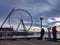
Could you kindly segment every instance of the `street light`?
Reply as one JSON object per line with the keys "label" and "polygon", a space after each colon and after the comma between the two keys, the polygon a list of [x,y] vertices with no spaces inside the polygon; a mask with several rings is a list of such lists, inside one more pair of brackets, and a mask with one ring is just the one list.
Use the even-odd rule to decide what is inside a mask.
{"label": "street light", "polygon": [[40,17],[41,23],[41,30],[42,28],[42,23],[43,17]]}
{"label": "street light", "polygon": [[[43,17],[40,17],[41,27],[41,32],[42,30],[42,23]],[[41,35],[40,38],[37,39],[41,39]]]}

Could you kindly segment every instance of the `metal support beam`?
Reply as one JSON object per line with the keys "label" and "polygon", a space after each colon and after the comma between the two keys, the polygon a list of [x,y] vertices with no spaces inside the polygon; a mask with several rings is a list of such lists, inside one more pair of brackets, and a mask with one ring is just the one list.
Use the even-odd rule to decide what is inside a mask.
{"label": "metal support beam", "polygon": [[13,8],[5,19],[2,24],[1,27],[3,27],[3,26],[7,20],[11,15],[14,10],[14,8]]}

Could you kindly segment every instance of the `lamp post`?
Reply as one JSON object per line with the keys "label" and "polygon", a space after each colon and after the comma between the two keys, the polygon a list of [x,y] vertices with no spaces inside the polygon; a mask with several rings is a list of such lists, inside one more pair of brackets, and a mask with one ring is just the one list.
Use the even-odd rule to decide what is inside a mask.
{"label": "lamp post", "polygon": [[[41,27],[41,32],[42,30],[42,23],[43,17],[40,17]],[[40,38],[37,39],[40,39],[42,38],[42,36],[41,34]]]}
{"label": "lamp post", "polygon": [[40,17],[41,23],[41,30],[42,28],[42,23],[43,17]]}
{"label": "lamp post", "polygon": [[[41,27],[41,32],[42,30],[42,23],[43,17],[40,17]],[[41,36],[38,38],[36,39],[41,39],[42,37],[42,33]]]}

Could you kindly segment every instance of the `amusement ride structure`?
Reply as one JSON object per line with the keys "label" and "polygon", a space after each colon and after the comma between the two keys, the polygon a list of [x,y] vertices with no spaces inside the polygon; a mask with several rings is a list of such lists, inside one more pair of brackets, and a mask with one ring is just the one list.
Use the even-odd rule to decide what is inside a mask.
{"label": "amusement ride structure", "polygon": [[[31,14],[27,11],[23,9],[17,9],[13,8],[8,15],[4,20],[0,28],[0,37],[9,37],[7,36],[12,37],[15,35],[30,35],[31,34],[32,36],[32,33],[29,32],[30,28],[32,27],[33,21]],[[8,19],[8,23],[10,27],[3,27],[5,23]],[[20,31],[25,31],[23,32],[18,32]]]}

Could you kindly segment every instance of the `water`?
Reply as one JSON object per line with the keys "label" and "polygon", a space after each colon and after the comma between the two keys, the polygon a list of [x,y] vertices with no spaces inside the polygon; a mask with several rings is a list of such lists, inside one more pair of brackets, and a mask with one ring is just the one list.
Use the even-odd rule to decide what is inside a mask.
{"label": "water", "polygon": [[[36,33],[35,31],[34,35],[22,36],[13,36],[19,38],[30,37],[40,37],[40,33]],[[48,38],[48,33],[45,33],[44,36],[44,38]],[[57,38],[60,38],[60,33],[57,33]],[[51,38],[53,38],[52,33],[51,34]]]}
{"label": "water", "polygon": [[[44,38],[47,38],[48,36],[48,32],[47,32],[44,34]],[[37,37],[35,36],[39,37],[40,35],[41,34],[37,33],[33,35],[33,36]],[[57,38],[60,38],[60,32],[57,32]],[[53,38],[52,33],[50,33],[51,37],[52,38]]]}
{"label": "water", "polygon": [[[40,32],[34,32],[34,34],[33,35],[29,35],[25,36],[27,35],[23,36],[19,36],[7,37],[2,37],[2,39],[7,38],[25,38],[36,37],[40,37]],[[47,31],[44,35],[44,38],[48,38],[48,34]],[[60,33],[57,33],[57,38],[60,38]],[[51,38],[53,38],[52,33],[51,34]]]}

